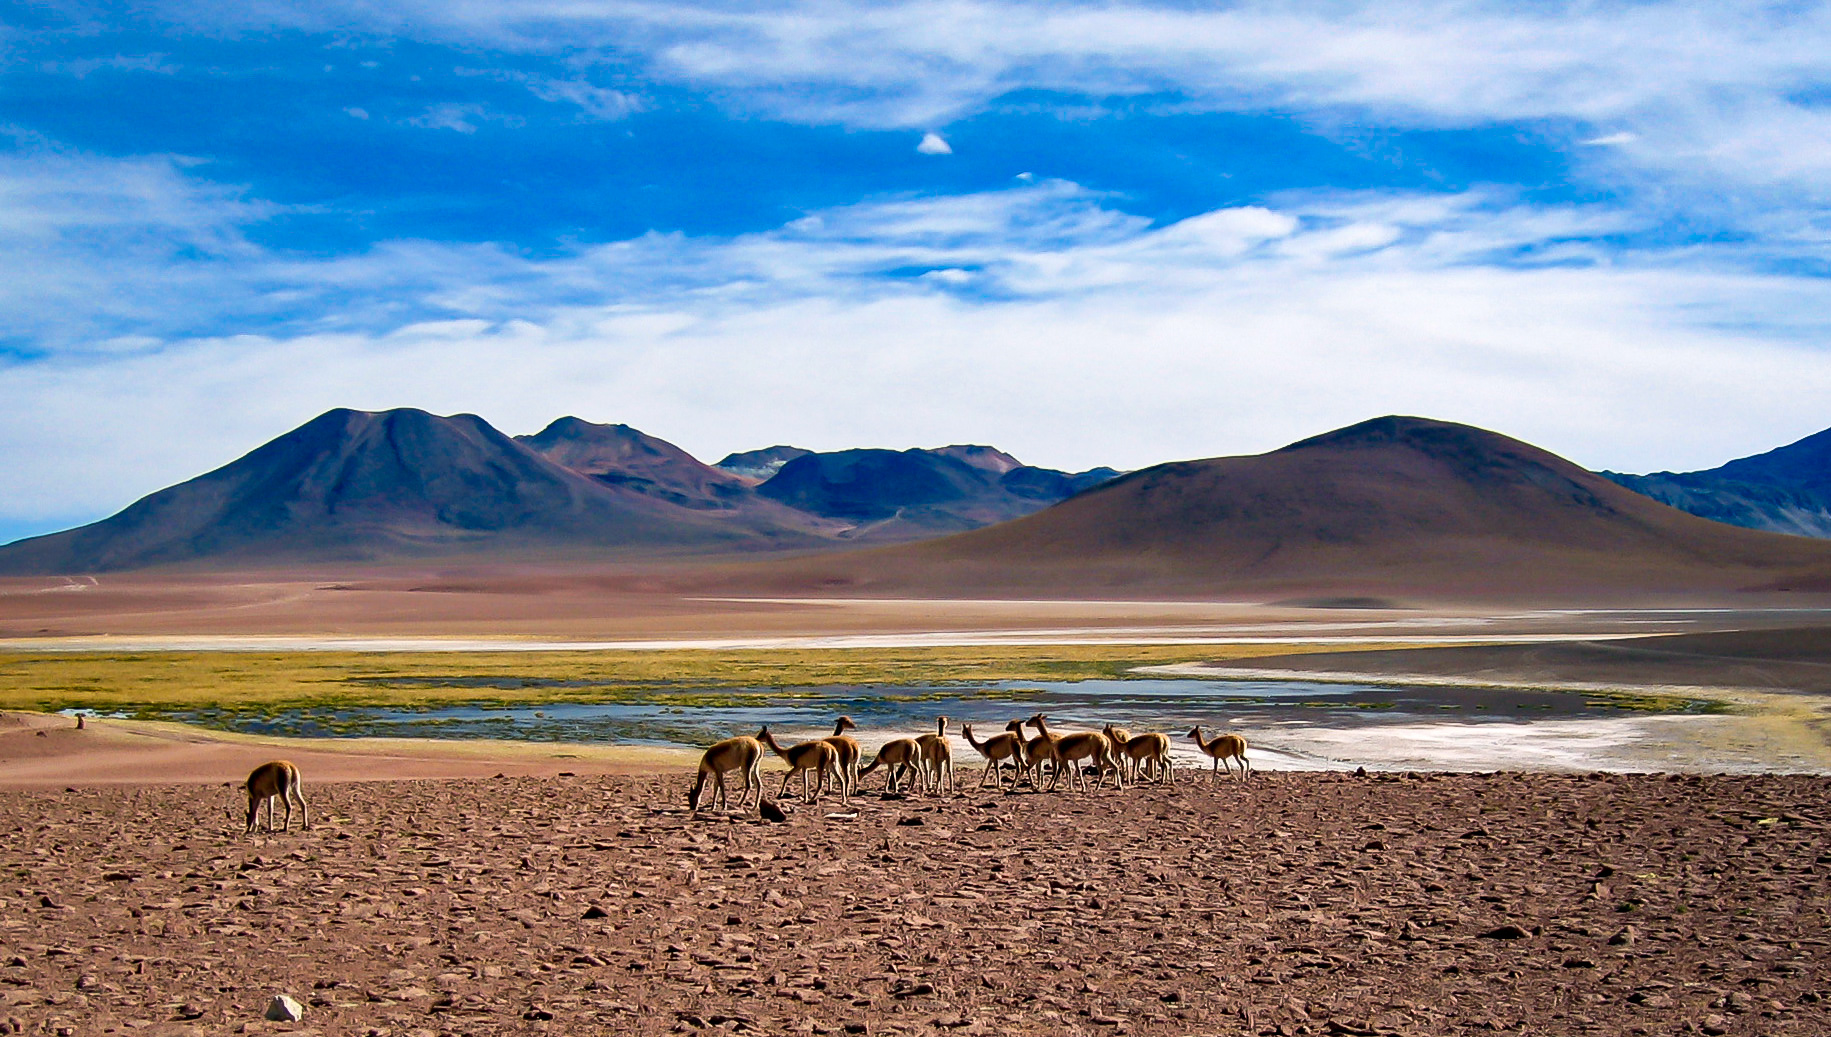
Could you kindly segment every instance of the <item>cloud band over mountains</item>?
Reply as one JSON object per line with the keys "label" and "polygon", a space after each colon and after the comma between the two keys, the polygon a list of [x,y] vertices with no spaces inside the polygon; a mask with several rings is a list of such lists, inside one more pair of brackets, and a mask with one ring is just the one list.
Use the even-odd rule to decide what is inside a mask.
{"label": "cloud band over mountains", "polygon": [[1828,392],[1831,15],[1825,6],[1408,4],[1230,7],[928,3],[877,5],[484,4],[164,6],[131,18],[68,5],[9,25],[0,233],[0,459],[11,477],[0,539],[100,515],[331,406],[475,410],[518,432],[562,410],[652,428],[705,457],[785,439],[821,449],[978,439],[1063,469],[1261,450],[1318,427],[1397,410],[1502,427],[1594,467],[1700,468],[1823,428]]}

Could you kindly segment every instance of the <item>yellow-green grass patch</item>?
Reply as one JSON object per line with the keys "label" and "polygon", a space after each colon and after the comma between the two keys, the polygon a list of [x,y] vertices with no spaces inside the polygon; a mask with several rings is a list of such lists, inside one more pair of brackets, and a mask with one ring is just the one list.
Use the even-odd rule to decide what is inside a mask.
{"label": "yellow-green grass patch", "polygon": [[272,710],[307,708],[436,706],[456,703],[667,702],[692,692],[695,705],[717,704],[699,692],[720,689],[737,701],[744,690],[851,685],[985,684],[1010,681],[1064,681],[1127,678],[1134,667],[1351,649],[1416,648],[1417,644],[1369,644],[1119,645],[867,648],[847,649],[542,651],[538,652],[293,652],[53,653],[0,655],[0,708],[45,711],[87,709],[105,713],[154,714],[193,709]]}

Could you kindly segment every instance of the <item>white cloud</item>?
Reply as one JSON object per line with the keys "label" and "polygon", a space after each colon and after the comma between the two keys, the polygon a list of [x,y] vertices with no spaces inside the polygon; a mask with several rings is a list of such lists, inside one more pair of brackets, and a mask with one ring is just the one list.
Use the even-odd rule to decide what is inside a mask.
{"label": "white cloud", "polygon": [[483,106],[475,104],[443,103],[431,107],[419,115],[406,120],[409,124],[432,129],[446,129],[468,135],[477,132],[477,123],[486,117]]}
{"label": "white cloud", "polygon": [[578,106],[583,117],[599,121],[619,121],[643,110],[646,104],[639,95],[594,84],[582,78],[561,78],[539,75],[519,70],[494,67],[460,67],[454,71],[460,76],[477,77],[518,84],[543,101]]}
{"label": "white cloud", "polygon": [[[332,406],[477,411],[510,432],[531,431],[561,413],[628,422],[707,457],[780,440],[818,448],[990,441],[1031,462],[1073,468],[1260,450],[1378,413],[1405,412],[1473,422],[1532,440],[1590,465],[1632,470],[1705,467],[1819,430],[1831,389],[1831,283],[1745,263],[1734,245],[1621,255],[1606,243],[1634,219],[1616,209],[1529,207],[1505,195],[1296,194],[1161,225],[1110,208],[1106,196],[1058,180],[963,197],[888,199],[818,212],[770,231],[720,239],[658,234],[532,259],[495,246],[391,241],[360,255],[319,261],[267,253],[239,233],[270,210],[190,178],[176,161],[122,162],[65,155],[1,162],[0,304],[16,337],[31,338],[73,309],[106,330],[40,358],[0,356],[0,467],[10,478],[0,522],[100,513],[224,461]],[[266,334],[199,334],[197,326],[267,328]]]}
{"label": "white cloud", "polygon": [[951,155],[954,151],[947,141],[938,134],[931,131],[924,134],[916,148],[917,152],[926,155]]}
{"label": "white cloud", "polygon": [[169,61],[166,54],[152,54],[136,55],[120,54],[104,58],[89,58],[60,62],[47,62],[40,65],[40,70],[54,74],[65,74],[82,79],[98,72],[147,72],[166,75],[172,75],[179,71],[179,67]]}
{"label": "white cloud", "polygon": [[[1184,110],[1296,113],[1313,127],[1482,128],[1511,124],[1573,151],[1576,175],[1615,189],[1641,187],[1648,203],[1705,213],[1745,230],[1759,214],[1786,208],[1794,225],[1831,201],[1831,31],[1831,3],[1735,5],[1706,0],[1635,3],[1523,4],[1502,0],[1256,0],[1224,5],[986,0],[907,0],[859,6],[818,0],[738,6],[713,0],[467,0],[332,0],[308,6],[268,2],[230,6],[171,0],[166,16],[204,29],[288,27],[340,32],[350,28],[477,48],[556,57],[584,72],[605,68],[708,91],[722,104],[778,119],[877,128],[943,128],[1023,91],[1058,92],[1070,107],[1089,97],[1163,97]],[[426,117],[460,132],[478,123],[464,113],[435,111]],[[597,118],[616,118],[624,102],[613,96],[582,105]]]}
{"label": "white cloud", "polygon": [[221,293],[233,270],[264,260],[267,254],[247,241],[242,230],[284,210],[277,205],[245,199],[237,190],[203,182],[185,173],[190,161],[172,156],[103,161],[69,152],[41,149],[0,154],[0,335],[39,350],[108,349],[107,341],[144,323],[147,328],[169,330],[172,315],[188,312],[219,316],[240,311],[245,292]]}
{"label": "white cloud", "polygon": [[637,96],[617,90],[601,87],[579,80],[536,79],[529,82],[529,89],[538,97],[546,101],[569,103],[578,106],[584,115],[600,121],[619,121],[643,109],[642,102]]}

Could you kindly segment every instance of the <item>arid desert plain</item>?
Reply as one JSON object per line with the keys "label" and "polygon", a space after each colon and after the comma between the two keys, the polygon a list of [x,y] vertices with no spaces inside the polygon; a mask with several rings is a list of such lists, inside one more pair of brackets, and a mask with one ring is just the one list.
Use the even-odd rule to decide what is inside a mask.
{"label": "arid desert plain", "polygon": [[[1825,737],[1831,660],[1816,611],[1263,606],[1189,602],[705,601],[636,593],[598,597],[587,616],[557,593],[450,591],[437,612],[363,621],[301,604],[358,592],[215,585],[152,587],[7,590],[6,719],[0,730],[0,810],[18,835],[0,850],[9,885],[0,912],[0,1024],[12,1032],[57,1034],[922,1033],[1415,1034],[1478,1033],[1825,1033],[1831,752]],[[1403,697],[1393,709],[1281,707],[1275,695],[1240,705],[1257,767],[1249,780],[1214,775],[1183,729],[1171,729],[1176,781],[1083,790],[992,789],[954,725],[957,792],[887,795],[878,773],[848,802],[779,795],[784,765],[770,759],[761,777],[784,823],[734,809],[687,810],[697,749],[649,738],[612,742],[461,738],[295,737],[261,731],[265,719],[407,695],[420,710],[490,695],[547,716],[672,674],[733,718],[789,706],[796,738],[811,736],[868,681],[975,687],[983,715],[1028,717],[1034,697],[1080,679],[1348,683],[1434,695],[1565,695],[1595,715],[1419,716]],[[244,777],[261,761],[284,757],[299,765],[312,826],[244,835]],[[266,705],[198,726],[135,707],[207,703],[237,693]],[[867,761],[888,738],[921,734],[933,700],[896,701],[906,727],[858,730]],[[265,1018],[277,994],[302,1007],[298,1021]],[[500,611],[498,625],[453,621],[467,609]],[[771,686],[813,697],[778,703]]]}

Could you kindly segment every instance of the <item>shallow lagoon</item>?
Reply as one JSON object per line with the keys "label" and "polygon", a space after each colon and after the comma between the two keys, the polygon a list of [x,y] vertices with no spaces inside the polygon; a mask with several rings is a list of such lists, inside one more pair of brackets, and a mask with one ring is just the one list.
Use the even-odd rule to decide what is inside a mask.
{"label": "shallow lagoon", "polygon": [[1059,730],[1090,729],[1110,722],[1136,731],[1169,730],[1183,743],[1179,755],[1194,755],[1182,734],[1195,724],[1249,733],[1259,762],[1279,766],[1329,765],[1313,748],[1324,733],[1421,724],[1455,727],[1495,723],[1520,724],[1645,716],[1644,707],[1580,693],[1488,689],[1186,679],[1085,680],[1070,682],[1004,682],[982,685],[849,685],[705,690],[658,684],[653,694],[631,693],[625,684],[614,702],[505,705],[486,701],[489,689],[513,690],[541,684],[535,680],[479,678],[463,682],[480,694],[477,703],[412,709],[358,708],[261,712],[202,710],[172,714],[172,719],[250,733],[311,737],[395,737],[698,746],[768,725],[786,742],[830,731],[834,718],[849,714],[859,725],[859,739],[871,748],[887,739],[930,730],[937,715],[973,725],[979,738],[997,733],[1009,720],[1043,712]]}

